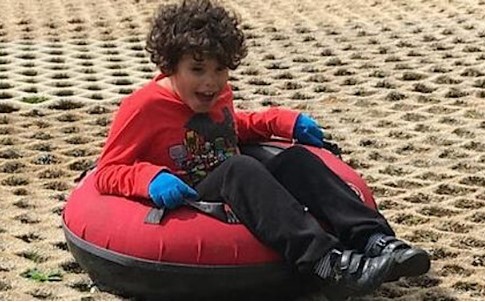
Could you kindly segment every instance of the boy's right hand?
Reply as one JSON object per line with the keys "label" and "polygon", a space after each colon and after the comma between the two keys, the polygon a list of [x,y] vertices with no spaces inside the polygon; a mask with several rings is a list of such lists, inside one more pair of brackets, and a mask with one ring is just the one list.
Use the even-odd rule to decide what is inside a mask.
{"label": "boy's right hand", "polygon": [[168,172],[161,172],[150,182],[148,190],[150,197],[156,205],[160,207],[164,206],[170,209],[173,209],[183,204],[185,199],[198,199],[198,194],[193,188],[188,185],[178,177]]}

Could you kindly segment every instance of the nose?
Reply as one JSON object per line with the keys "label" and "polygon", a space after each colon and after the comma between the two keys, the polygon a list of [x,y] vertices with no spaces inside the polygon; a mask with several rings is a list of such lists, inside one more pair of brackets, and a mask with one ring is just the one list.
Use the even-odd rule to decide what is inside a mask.
{"label": "nose", "polygon": [[209,72],[204,82],[204,88],[207,88],[208,90],[212,90],[217,88],[218,84],[218,78],[216,74],[211,72],[210,74]]}

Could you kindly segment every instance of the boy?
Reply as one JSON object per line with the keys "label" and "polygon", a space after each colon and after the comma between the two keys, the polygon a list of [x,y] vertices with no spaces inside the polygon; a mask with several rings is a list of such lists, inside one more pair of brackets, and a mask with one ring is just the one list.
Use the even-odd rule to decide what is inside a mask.
{"label": "boy", "polygon": [[[228,203],[239,219],[257,238],[280,253],[287,262],[303,273],[311,273],[321,278],[325,283],[339,287],[351,295],[369,294],[384,282],[395,280],[402,276],[416,276],[427,272],[430,265],[429,256],[424,250],[412,247],[394,237],[394,232],[381,214],[365,206],[356,194],[317,157],[304,148],[297,146],[288,149],[264,163],[239,153],[238,143],[267,140],[273,135],[295,139],[300,143],[322,147],[323,132],[315,121],[306,115],[282,108],[273,108],[260,112],[235,112],[231,88],[228,84],[228,71],[236,68],[247,53],[244,36],[237,17],[210,0],[187,0],[178,5],[161,5],[148,38],[147,48],[152,60],[161,70],[161,74],[123,101],[114,120],[95,175],[97,188],[101,193],[151,199],[156,206],[173,209],[183,205],[185,200],[223,201]],[[324,222],[328,231],[323,230],[319,222]]]}

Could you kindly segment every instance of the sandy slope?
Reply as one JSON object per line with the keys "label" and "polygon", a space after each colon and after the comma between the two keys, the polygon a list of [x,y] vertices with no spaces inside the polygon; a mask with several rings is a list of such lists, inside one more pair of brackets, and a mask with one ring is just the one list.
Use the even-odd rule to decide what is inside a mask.
{"label": "sandy slope", "polygon": [[[239,108],[259,109],[270,99],[274,103],[306,111],[319,119],[345,151],[344,159],[361,173],[371,186],[383,212],[402,237],[429,250],[433,255],[433,269],[427,276],[384,285],[371,299],[430,300],[485,300],[485,259],[483,231],[485,226],[485,104],[485,22],[485,1],[393,1],[383,0],[363,1],[234,0],[225,2],[242,15],[251,48],[250,55],[232,77]],[[35,299],[119,299],[113,295],[90,291],[89,279],[76,264],[66,249],[60,225],[60,210],[77,174],[95,160],[101,148],[112,113],[122,97],[152,77],[154,71],[143,50],[147,22],[158,2],[146,0],[1,0],[0,6],[0,181],[0,300]],[[20,277],[21,273],[31,268],[62,273],[62,281],[39,283]],[[40,101],[42,96],[46,101],[34,106],[25,102]]]}

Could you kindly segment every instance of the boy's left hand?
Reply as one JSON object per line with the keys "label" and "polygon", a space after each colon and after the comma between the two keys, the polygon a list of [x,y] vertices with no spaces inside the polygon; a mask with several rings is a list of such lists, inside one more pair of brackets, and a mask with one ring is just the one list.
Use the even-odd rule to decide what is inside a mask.
{"label": "boy's left hand", "polygon": [[324,132],[315,120],[305,114],[300,113],[296,121],[293,132],[293,136],[299,143],[311,145],[318,147],[323,147]]}

